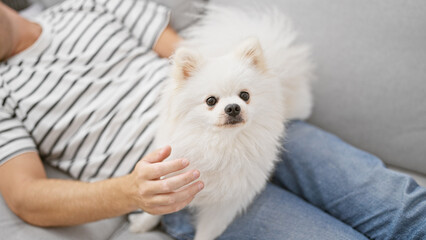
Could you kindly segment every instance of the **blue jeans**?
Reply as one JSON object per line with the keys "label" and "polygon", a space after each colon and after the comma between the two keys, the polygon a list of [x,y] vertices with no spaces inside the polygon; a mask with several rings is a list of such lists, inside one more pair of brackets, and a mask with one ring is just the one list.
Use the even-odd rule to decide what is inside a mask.
{"label": "blue jeans", "polygon": [[[426,239],[426,189],[421,187],[409,176],[386,169],[378,158],[351,146],[336,137],[302,121],[296,121],[289,124],[283,153],[271,181],[244,214],[236,218],[219,239],[223,240],[248,239],[310,239],[405,239]],[[186,210],[163,217],[162,226],[172,236],[178,239],[192,239],[194,235],[194,228],[191,223],[191,217]]]}

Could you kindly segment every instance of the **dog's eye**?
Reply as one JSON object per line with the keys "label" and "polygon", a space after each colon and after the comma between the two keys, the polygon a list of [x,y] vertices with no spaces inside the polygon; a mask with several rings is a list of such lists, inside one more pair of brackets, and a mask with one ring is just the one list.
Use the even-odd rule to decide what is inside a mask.
{"label": "dog's eye", "polygon": [[242,91],[244,92],[239,93],[241,94],[239,95],[242,100],[247,101],[249,100],[250,96],[248,92]]}
{"label": "dog's eye", "polygon": [[217,99],[214,97],[209,97],[208,99],[207,97],[206,104],[209,106],[213,106],[217,103]]}

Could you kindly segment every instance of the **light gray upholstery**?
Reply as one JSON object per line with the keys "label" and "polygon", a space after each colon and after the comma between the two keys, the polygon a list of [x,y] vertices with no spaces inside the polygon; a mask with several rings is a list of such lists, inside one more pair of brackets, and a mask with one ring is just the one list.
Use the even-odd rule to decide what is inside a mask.
{"label": "light gray upholstery", "polygon": [[[187,27],[192,23],[193,23],[196,18],[199,14],[201,10],[200,6],[209,0],[151,0],[162,4],[172,9],[171,16],[171,25],[175,30],[179,31]],[[42,4],[43,6],[48,7],[52,6],[56,4],[65,1],[63,0],[33,0],[33,2],[37,2]]]}
{"label": "light gray upholstery", "polygon": [[180,31],[186,28],[192,24],[197,18],[202,11],[201,6],[207,3],[208,0],[154,0],[157,2],[161,3],[166,6],[172,9],[171,16],[171,20],[170,24],[176,31]]}

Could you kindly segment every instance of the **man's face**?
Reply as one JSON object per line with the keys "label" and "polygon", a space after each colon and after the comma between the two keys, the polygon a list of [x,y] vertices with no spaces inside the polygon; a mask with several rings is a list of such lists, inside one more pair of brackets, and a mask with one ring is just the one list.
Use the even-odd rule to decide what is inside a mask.
{"label": "man's face", "polygon": [[7,13],[7,8],[4,4],[0,2],[0,61],[4,61],[6,57],[10,55],[13,49],[12,33],[12,29],[10,20]]}

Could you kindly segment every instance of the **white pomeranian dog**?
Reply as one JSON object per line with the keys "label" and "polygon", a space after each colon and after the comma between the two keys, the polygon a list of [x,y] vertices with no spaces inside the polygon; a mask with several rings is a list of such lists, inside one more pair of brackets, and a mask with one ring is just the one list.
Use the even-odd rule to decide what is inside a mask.
{"label": "white pomeranian dog", "polygon": [[[185,158],[190,161],[189,169],[198,169],[205,187],[188,206],[195,210],[196,240],[211,240],[221,235],[236,216],[248,207],[256,195],[262,191],[274,167],[285,133],[285,122],[290,119],[305,119],[310,115],[312,106],[310,84],[312,64],[309,59],[308,47],[294,44],[296,35],[287,19],[275,8],[240,8],[215,6],[207,8],[207,13],[196,26],[192,27],[186,34],[187,39],[177,50],[173,58],[172,78],[166,84],[161,100],[162,111],[159,122],[161,127],[156,138],[156,146],[171,145],[173,149],[170,159]],[[130,230],[134,232],[145,232],[156,226],[162,217],[145,213],[130,216],[131,223]]]}

